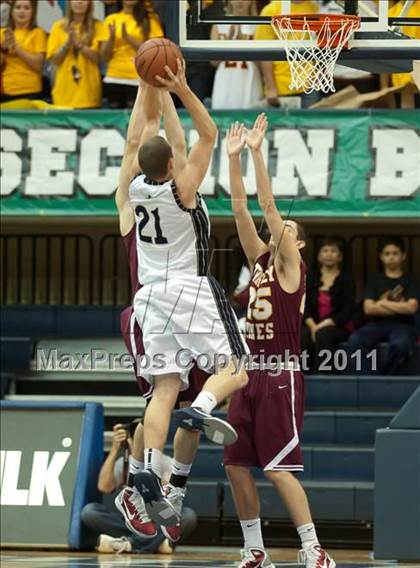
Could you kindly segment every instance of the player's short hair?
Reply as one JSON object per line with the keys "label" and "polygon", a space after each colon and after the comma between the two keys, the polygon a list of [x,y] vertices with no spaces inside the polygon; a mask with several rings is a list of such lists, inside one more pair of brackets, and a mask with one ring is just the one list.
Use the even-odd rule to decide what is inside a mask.
{"label": "player's short hair", "polygon": [[387,246],[389,245],[393,245],[400,249],[400,253],[404,253],[406,248],[405,245],[403,238],[402,238],[398,236],[386,236],[388,237],[384,237],[380,240],[379,247],[379,253],[382,253],[383,249]]}
{"label": "player's short hair", "polygon": [[[292,221],[296,224],[297,232],[297,239],[305,242],[306,244],[306,233],[304,228],[302,224],[294,219],[290,219]],[[268,242],[270,239],[271,234],[270,233],[269,229],[265,221],[262,227],[259,232],[260,236],[260,237],[263,241]],[[284,219],[284,221],[287,221],[288,219]]]}
{"label": "player's short hair", "polygon": [[297,236],[299,241],[302,241],[306,243],[307,238],[305,229],[301,223],[295,220],[292,220],[295,222],[297,229]]}
{"label": "player's short hair", "polygon": [[138,155],[138,163],[143,173],[149,178],[153,180],[161,180],[167,176],[169,159],[173,157],[171,146],[168,143],[162,136],[155,136],[151,138],[139,148]]}

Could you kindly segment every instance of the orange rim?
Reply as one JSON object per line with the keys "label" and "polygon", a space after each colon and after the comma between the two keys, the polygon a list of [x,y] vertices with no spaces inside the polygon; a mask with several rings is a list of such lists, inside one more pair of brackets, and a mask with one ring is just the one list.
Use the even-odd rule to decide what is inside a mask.
{"label": "orange rim", "polygon": [[[288,15],[280,15],[272,17],[272,23],[273,27],[282,27],[282,21],[286,21],[288,26],[297,31],[303,31],[308,28],[312,31],[316,33],[321,31],[326,21],[328,21],[330,31],[334,33],[342,29],[346,31],[350,28],[354,31],[360,28],[361,19],[359,16],[342,14],[290,14]],[[317,36],[318,47],[323,48],[327,47],[328,41],[325,34],[321,34],[322,37]],[[340,46],[340,36],[338,35],[330,41],[330,47],[336,48]],[[348,43],[346,40],[341,47],[347,49]]]}
{"label": "orange rim", "polygon": [[297,30],[302,30],[307,23],[309,29],[316,32],[320,30],[324,24],[325,20],[329,20],[330,24],[330,28],[332,31],[336,31],[344,25],[353,25],[357,30],[360,26],[361,18],[355,15],[337,14],[291,14],[287,15],[278,15],[272,17],[272,21],[278,24],[284,19],[288,20],[293,28]]}

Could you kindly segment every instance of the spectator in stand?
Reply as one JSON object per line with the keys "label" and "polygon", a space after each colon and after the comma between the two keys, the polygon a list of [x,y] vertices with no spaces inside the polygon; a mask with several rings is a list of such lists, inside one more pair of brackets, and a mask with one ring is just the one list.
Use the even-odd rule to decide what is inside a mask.
{"label": "spectator in stand", "polygon": [[[122,552],[172,554],[174,550],[173,545],[168,541],[160,530],[150,538],[133,534],[126,526],[122,515],[115,506],[113,497],[108,505],[100,503],[88,503],[83,509],[81,515],[82,521],[89,530],[90,544],[102,553],[118,553]],[[134,438],[138,438],[142,446],[143,427],[138,419],[128,424],[115,424],[113,430],[112,447],[100,471],[97,484],[99,491],[104,494],[110,494],[120,490],[127,479],[128,465],[131,459],[131,450]],[[191,533],[196,525],[196,514],[190,509],[184,506],[181,523],[184,537]],[[168,480],[172,470],[172,460],[165,457],[164,467],[167,471],[166,476]]]}
{"label": "spectator in stand", "polygon": [[[395,86],[403,86],[411,83],[414,84],[414,80],[411,73],[400,73],[391,75],[392,84]],[[420,26],[402,26],[401,32],[415,39],[420,40]],[[410,7],[405,17],[420,18],[420,2],[415,0]],[[400,0],[391,7],[389,11],[389,16],[397,17],[400,15],[405,4],[405,1]],[[415,106],[420,107],[420,96],[418,93],[415,97]]]}
{"label": "spectator in stand", "polygon": [[[367,360],[366,353],[378,345],[381,340],[389,343],[389,350],[386,359],[378,362],[378,370],[380,374],[389,375],[395,374],[398,369],[407,359],[414,349],[416,338],[416,330],[414,317],[418,309],[419,301],[419,291],[413,278],[404,271],[404,263],[406,258],[404,240],[398,237],[390,237],[383,240],[380,247],[379,257],[384,271],[369,277],[364,295],[363,310],[369,321],[349,336],[349,355],[360,350],[361,371],[366,374],[376,372],[372,367],[372,360]],[[348,357],[353,367],[357,364],[358,357]]]}
{"label": "spectator in stand", "polygon": [[172,38],[168,36],[167,29],[168,23],[168,19],[170,16],[170,11],[167,10],[167,6],[169,3],[173,4],[173,0],[153,0],[152,3],[154,12],[158,15],[165,37],[172,40]]}
{"label": "spectator in stand", "polygon": [[157,15],[152,9],[150,2],[145,0],[119,0],[118,5],[119,11],[108,16],[105,20],[105,26],[108,31],[108,39],[102,47],[102,58],[108,65],[106,75],[104,79],[104,93],[111,108],[131,108],[137,95],[138,77],[134,63],[134,58],[138,49],[142,43],[150,38],[163,37],[163,30]]}
{"label": "spectator in stand", "polygon": [[[351,85],[355,87],[359,93],[365,93],[380,90],[379,75],[338,64],[334,65],[334,85],[337,92]],[[320,8],[320,13],[337,14],[343,14],[343,3],[338,0],[322,0]],[[378,4],[373,0],[365,0],[358,4],[358,9],[359,15],[371,17],[376,14],[378,17]]]}
{"label": "spectator in stand", "polygon": [[93,0],[68,0],[66,17],[53,24],[48,42],[47,58],[55,65],[55,77],[53,83],[52,94],[53,104],[62,107],[78,109],[85,108],[96,108],[101,106],[101,79],[99,67],[99,53],[101,42],[105,41],[106,37],[103,24],[93,18]]}
{"label": "spectator in stand", "polygon": [[342,269],[343,253],[340,239],[327,237],[322,242],[317,255],[318,265],[316,270],[308,274],[306,290],[306,298],[304,318],[302,329],[302,350],[306,350],[309,356],[311,370],[324,372],[319,366],[326,358],[318,355],[323,349],[334,350],[337,345],[348,337],[349,331],[348,326],[352,315],[354,300],[354,285],[351,277]]}
{"label": "spectator in stand", "polygon": [[[261,63],[262,72],[265,90],[265,94],[268,105],[275,107],[282,106],[278,96],[282,97],[284,104],[293,108],[306,107],[318,101],[321,96],[316,92],[306,96],[302,91],[290,90],[289,85],[291,81],[291,76],[288,61],[267,61]],[[316,13],[320,10],[316,2],[308,0],[291,1],[291,13]],[[255,40],[277,40],[277,35],[270,25],[258,25],[256,29],[255,36]],[[281,14],[281,0],[273,0],[263,8],[261,12],[261,16],[272,16]],[[286,102],[289,96],[289,103]]]}
{"label": "spectator in stand", "polygon": [[[211,97],[215,70],[208,60],[206,61],[187,61],[186,70],[186,74],[187,82],[191,89],[201,101]],[[188,39],[201,40],[209,40],[211,35],[212,24],[196,24],[188,22],[187,27],[187,35]],[[202,14],[204,18],[215,18],[224,15],[223,3],[219,2],[213,2],[213,0],[204,0],[202,3]],[[187,21],[189,16],[192,12],[194,6],[199,0],[190,0],[188,4]],[[176,106],[182,106],[180,101],[175,96]]]}
{"label": "spectator in stand", "polygon": [[[251,61],[214,61],[213,65],[217,68],[214,80],[212,98],[212,109],[245,109],[255,107],[263,97],[261,76],[257,64]],[[244,23],[239,25],[233,24],[214,24],[211,34],[211,40],[221,40],[252,39],[254,35],[256,26]],[[239,2],[235,0],[229,0],[227,6],[227,16],[257,16],[257,6],[255,0],[243,0]]]}
{"label": "spectator in stand", "polygon": [[32,0],[13,0],[10,6],[9,17],[7,27],[1,29],[0,41],[1,53],[2,86],[1,103],[19,98],[42,99],[42,72],[47,45],[46,33],[36,25],[36,2]]}

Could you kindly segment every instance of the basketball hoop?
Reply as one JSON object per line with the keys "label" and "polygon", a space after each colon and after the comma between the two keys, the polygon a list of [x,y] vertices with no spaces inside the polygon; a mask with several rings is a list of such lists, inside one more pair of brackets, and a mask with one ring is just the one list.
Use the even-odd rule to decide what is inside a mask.
{"label": "basketball hoop", "polygon": [[360,26],[361,18],[353,15],[337,14],[294,14],[274,16],[271,24],[279,39],[284,41],[287,59],[291,71],[292,81],[289,87],[295,90],[303,90],[306,94],[314,91],[335,92],[333,77],[334,68],[339,55],[342,49],[347,47],[349,38]]}

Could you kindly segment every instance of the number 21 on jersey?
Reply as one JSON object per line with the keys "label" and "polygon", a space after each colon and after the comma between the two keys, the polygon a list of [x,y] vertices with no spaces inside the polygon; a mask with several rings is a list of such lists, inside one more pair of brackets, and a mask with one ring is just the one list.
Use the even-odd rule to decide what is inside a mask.
{"label": "number 21 on jersey", "polygon": [[142,242],[158,244],[167,244],[168,242],[167,238],[163,236],[162,229],[160,223],[159,211],[158,208],[152,209],[151,213],[154,219],[155,237],[147,236],[142,233],[146,227],[151,219],[148,211],[144,206],[138,205],[135,209],[136,216],[140,219],[138,226],[139,237]]}

